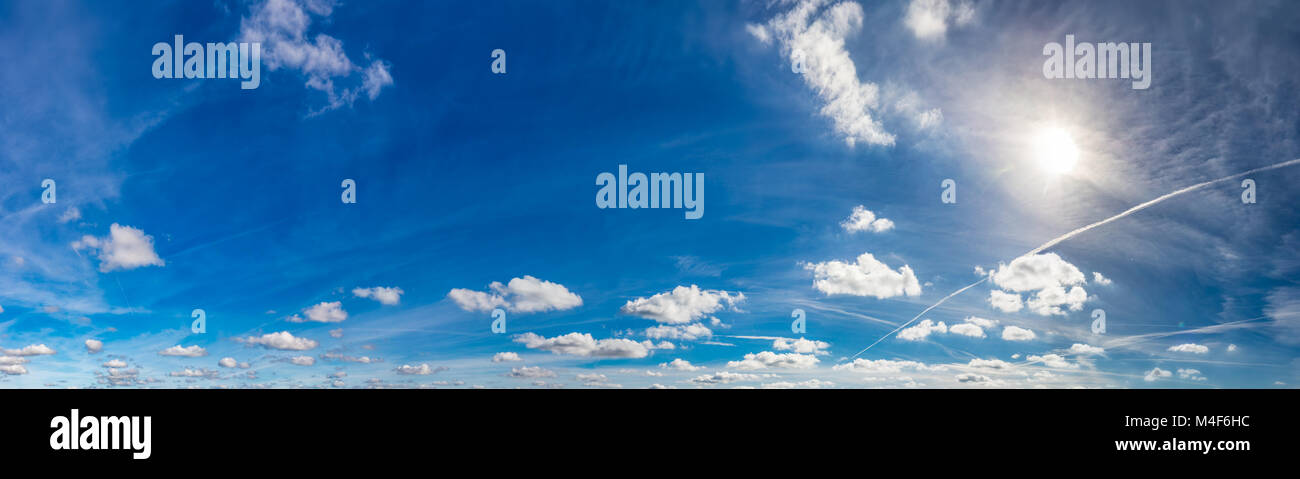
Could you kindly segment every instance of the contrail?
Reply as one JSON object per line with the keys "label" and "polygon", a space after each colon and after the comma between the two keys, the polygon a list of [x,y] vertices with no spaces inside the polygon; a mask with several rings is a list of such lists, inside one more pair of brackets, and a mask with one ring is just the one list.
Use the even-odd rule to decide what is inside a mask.
{"label": "contrail", "polygon": [[[1140,204],[1111,217],[1076,229],[1053,239],[1025,253],[1021,257],[1037,254],[1073,237],[1095,228],[1123,218],[1171,198],[1215,184],[1232,180],[1256,173],[1300,164],[1300,158],[1250,170],[1214,180],[1204,182],[1183,188]],[[853,360],[887,338],[914,322],[922,316],[950,299],[975,286],[988,280],[987,274],[979,280],[955,291],[922,311],[911,319],[852,356],[847,360]]]}

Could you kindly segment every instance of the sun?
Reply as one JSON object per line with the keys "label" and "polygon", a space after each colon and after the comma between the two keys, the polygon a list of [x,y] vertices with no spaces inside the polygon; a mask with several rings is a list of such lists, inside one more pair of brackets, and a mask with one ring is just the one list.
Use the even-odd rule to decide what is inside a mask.
{"label": "sun", "polygon": [[1062,128],[1048,128],[1039,132],[1034,141],[1034,149],[1033,153],[1040,166],[1046,171],[1052,174],[1068,174],[1074,169],[1079,157],[1079,151],[1071,135]]}

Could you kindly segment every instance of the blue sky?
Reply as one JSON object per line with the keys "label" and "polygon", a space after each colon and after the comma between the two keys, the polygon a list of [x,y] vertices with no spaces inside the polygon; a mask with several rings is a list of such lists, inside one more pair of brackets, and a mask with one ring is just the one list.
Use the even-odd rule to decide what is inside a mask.
{"label": "blue sky", "polygon": [[[0,387],[741,387],[1268,388],[1300,385],[1300,196],[1298,167],[1269,169],[1187,192],[1023,257],[1049,240],[1180,188],[1300,158],[1299,9],[1284,2],[1000,2],[955,0],[727,2],[334,2],[327,0],[215,1],[142,5],[107,2],[1,2],[0,11],[0,291]],[[193,42],[259,42],[263,51],[259,88],[244,91],[231,79],[155,79],[151,47],[179,35]],[[595,179],[621,165],[631,171],[705,174],[704,216],[690,221],[680,209],[599,209]],[[1151,43],[1151,87],[1140,91],[1122,79],[1050,79],[1043,76],[1044,45],[1076,41]],[[341,201],[343,179],[356,181],[356,204]],[[492,309],[506,312],[506,333],[492,333]],[[492,73],[494,49],[506,51],[506,73]],[[195,308],[206,313],[206,333],[190,331]],[[794,309],[806,312],[806,332],[791,332]],[[56,181],[56,201],[43,203],[43,179]],[[1246,178],[1255,181],[1255,203],[1242,202]],[[956,203],[941,201],[948,178],[956,184]],[[1098,309],[1107,317],[1103,335],[1090,329]],[[907,323],[950,293],[977,284]]]}

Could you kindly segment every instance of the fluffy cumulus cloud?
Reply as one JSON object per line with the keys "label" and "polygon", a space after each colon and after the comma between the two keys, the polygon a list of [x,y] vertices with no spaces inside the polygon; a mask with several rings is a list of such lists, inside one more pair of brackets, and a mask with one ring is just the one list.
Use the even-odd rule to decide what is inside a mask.
{"label": "fluffy cumulus cloud", "polygon": [[969,24],[974,18],[975,10],[971,2],[963,0],[958,1],[942,0],[911,0],[902,22],[918,39],[927,40],[942,39],[950,27],[957,27]]}
{"label": "fluffy cumulus cloud", "polygon": [[393,287],[372,287],[368,288],[355,288],[351,291],[356,297],[373,299],[384,305],[395,305],[399,304],[401,295],[405,293],[401,288]]}
{"label": "fluffy cumulus cloud", "polygon": [[158,354],[163,356],[196,357],[204,356],[208,353],[205,349],[197,345],[183,347],[179,345],[177,345],[161,350]]}
{"label": "fluffy cumulus cloud", "polygon": [[33,344],[16,349],[0,349],[0,350],[4,355],[13,356],[28,356],[51,355],[55,354],[57,352],[44,344]]}
{"label": "fluffy cumulus cloud", "polygon": [[73,249],[79,251],[84,250],[96,252],[100,262],[99,269],[102,273],[118,270],[129,270],[147,266],[165,266],[164,262],[154,250],[153,238],[139,229],[114,223],[110,227],[110,235],[102,238],[87,235],[72,244]]}
{"label": "fluffy cumulus cloud", "polygon": [[562,285],[526,275],[521,278],[513,278],[506,285],[496,281],[489,285],[489,292],[476,291],[462,288],[452,289],[447,296],[465,311],[488,312],[496,308],[502,308],[517,313],[532,313],[571,309],[582,305],[582,299]]}
{"label": "fluffy cumulus cloud", "polygon": [[270,333],[259,336],[250,336],[243,338],[237,338],[236,340],[249,345],[255,345],[270,349],[282,350],[299,351],[315,348],[318,344],[316,341],[306,338],[296,337],[286,331]]}
{"label": "fluffy cumulus cloud", "polygon": [[1075,363],[1071,363],[1062,356],[1057,354],[1046,354],[1044,355],[1031,355],[1026,358],[1030,363],[1040,363],[1047,367],[1061,369],[1078,369],[1079,365]]}
{"label": "fluffy cumulus cloud", "polygon": [[962,323],[958,324],[955,324],[949,328],[949,333],[976,338],[984,338],[986,335],[983,329],[977,325],[969,323]]}
{"label": "fluffy cumulus cloud", "polygon": [[814,355],[794,353],[774,353],[770,351],[763,351],[758,353],[746,354],[741,361],[731,361],[726,364],[728,368],[745,370],[766,369],[770,368],[781,369],[804,369],[813,368],[819,361]]}
{"label": "fluffy cumulus cloud", "polygon": [[746,28],[754,38],[766,45],[775,42],[790,66],[800,61],[804,65],[802,79],[819,97],[823,104],[821,114],[831,120],[837,133],[851,146],[860,141],[873,145],[893,145],[896,137],[886,131],[879,121],[873,117],[880,106],[880,90],[877,84],[859,81],[855,64],[845,46],[848,38],[861,30],[864,14],[861,6],[854,2],[831,3],[824,0],[802,0],[788,3],[793,7],[762,25],[750,25]]}
{"label": "fluffy cumulus cloud", "polygon": [[830,347],[830,343],[814,340],[809,340],[802,337],[798,339],[782,338],[775,338],[773,344],[773,349],[780,351],[791,351],[795,353],[821,355],[827,355],[830,353],[826,350]]}
{"label": "fluffy cumulus cloud", "polygon": [[758,381],[763,377],[755,374],[741,373],[737,373],[726,371],[720,371],[709,375],[702,375],[691,379],[692,382],[703,385],[724,384],[740,381]]}
{"label": "fluffy cumulus cloud", "polygon": [[537,366],[529,367],[527,366],[517,368],[513,368],[507,376],[522,379],[547,378],[556,376],[556,372]]}
{"label": "fluffy cumulus cloud", "polygon": [[948,326],[942,321],[936,323],[929,319],[925,319],[915,325],[902,330],[898,333],[897,337],[902,340],[909,341],[919,341],[925,339],[932,334],[943,334],[948,332]]}
{"label": "fluffy cumulus cloud", "polygon": [[103,347],[103,342],[99,340],[93,339],[87,339],[84,343],[86,349],[89,354],[94,354],[102,351]]}
{"label": "fluffy cumulus cloud", "polygon": [[662,363],[659,365],[661,368],[682,371],[696,371],[704,368],[693,365],[688,361],[683,359],[678,358],[666,363]]}
{"label": "fluffy cumulus cloud", "polygon": [[645,330],[645,337],[652,339],[667,339],[691,341],[702,339],[706,339],[712,337],[713,331],[707,327],[699,323],[693,323],[682,325],[661,325],[650,327]]}
{"label": "fluffy cumulus cloud", "polygon": [[743,293],[731,293],[719,290],[702,290],[696,284],[689,287],[678,286],[671,291],[656,294],[648,298],[639,298],[629,301],[621,308],[621,312],[669,324],[683,324],[692,322],[724,309],[736,310],[736,305],[746,299]]}
{"label": "fluffy cumulus cloud", "polygon": [[274,71],[281,69],[299,71],[305,78],[305,86],[323,92],[330,103],[325,109],[332,109],[351,104],[363,93],[371,100],[376,99],[383,88],[393,84],[389,63],[365,54],[368,65],[364,67],[357,66],[345,52],[342,41],[327,34],[309,32],[314,20],[328,20],[336,4],[335,0],[265,0],[251,6],[247,17],[242,18],[240,29],[240,41],[262,43],[262,59],[269,70]]}
{"label": "fluffy cumulus cloud", "polygon": [[1144,377],[1144,381],[1148,382],[1152,382],[1161,379],[1173,377],[1171,371],[1164,370],[1158,367],[1156,367],[1147,372]]}
{"label": "fluffy cumulus cloud", "polygon": [[517,353],[511,352],[501,352],[495,354],[492,358],[492,362],[496,363],[505,362],[517,362],[522,360]]}
{"label": "fluffy cumulus cloud", "polygon": [[1001,336],[1003,340],[1012,341],[1028,341],[1036,339],[1036,334],[1032,330],[1015,326],[1005,326]]}
{"label": "fluffy cumulus cloud", "polygon": [[1175,352],[1179,352],[1197,354],[1205,354],[1209,352],[1209,347],[1203,345],[1191,343],[1187,343],[1169,347],[1167,351]]}
{"label": "fluffy cumulus cloud", "polygon": [[1093,355],[1100,355],[1105,353],[1104,348],[1084,344],[1076,343],[1071,346],[1069,351],[1071,354],[1084,356]]}
{"label": "fluffy cumulus cloud", "polygon": [[106,368],[124,368],[128,365],[124,360],[118,359],[113,359],[103,363],[102,366]]}
{"label": "fluffy cumulus cloud", "polygon": [[240,368],[245,369],[249,368],[249,363],[245,362],[239,362],[231,357],[222,357],[218,362],[218,366],[226,368]]}
{"label": "fluffy cumulus cloud", "polygon": [[1006,312],[1016,312],[1022,307],[1019,293],[1030,292],[1031,296],[1025,304],[1034,313],[1045,316],[1066,314],[1065,310],[1078,311],[1087,299],[1087,293],[1081,285],[1086,282],[1086,278],[1080,270],[1054,253],[1021,256],[1008,264],[1001,264],[989,277],[996,286],[1015,293],[995,291],[990,295],[990,302],[996,309]]}
{"label": "fluffy cumulus cloud", "polygon": [[832,367],[833,370],[842,370],[862,373],[879,374],[883,373],[885,374],[898,373],[905,370],[926,371],[932,371],[941,370],[945,368],[944,366],[930,366],[920,362],[905,360],[890,360],[886,359],[872,360],[859,358],[849,363],[839,364]]}
{"label": "fluffy cumulus cloud", "polygon": [[860,232],[864,231],[876,233],[880,233],[890,230],[894,227],[894,223],[889,219],[877,217],[874,212],[867,210],[862,204],[854,207],[850,217],[845,220],[841,223],[841,227],[846,231],[851,232]]}
{"label": "fluffy cumulus cloud", "polygon": [[298,356],[290,357],[290,362],[295,365],[304,366],[311,366],[315,364],[316,358],[309,356],[302,355]]}
{"label": "fluffy cumulus cloud", "polygon": [[642,358],[647,356],[651,348],[643,343],[621,338],[595,340],[590,334],[576,332],[552,338],[548,338],[529,332],[515,337],[514,341],[523,344],[530,349],[549,351],[555,354],[605,358]]}
{"label": "fluffy cumulus cloud", "polygon": [[921,287],[912,269],[906,265],[901,266],[897,271],[893,270],[886,264],[877,260],[869,253],[862,253],[853,264],[835,260],[819,263],[804,264],[805,269],[814,272],[814,288],[827,295],[843,294],[857,296],[870,296],[880,299],[884,299],[899,296],[919,296],[922,292]]}
{"label": "fluffy cumulus cloud", "polygon": [[304,309],[302,316],[296,315],[290,316],[287,320],[291,322],[305,322],[309,321],[314,322],[331,323],[345,321],[349,315],[342,307],[341,302],[336,301],[334,302],[322,302]]}
{"label": "fluffy cumulus cloud", "polygon": [[403,365],[399,366],[394,370],[397,374],[408,375],[430,375],[447,369],[444,367],[433,367],[426,363],[422,363],[418,365]]}

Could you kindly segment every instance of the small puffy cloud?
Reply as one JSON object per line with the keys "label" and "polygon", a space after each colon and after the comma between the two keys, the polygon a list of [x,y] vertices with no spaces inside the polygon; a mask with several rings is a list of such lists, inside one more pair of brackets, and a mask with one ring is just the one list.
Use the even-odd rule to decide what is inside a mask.
{"label": "small puffy cloud", "polygon": [[1195,381],[1204,381],[1208,379],[1203,376],[1199,370],[1195,369],[1183,369],[1181,368],[1176,371],[1179,378],[1181,379]]}
{"label": "small puffy cloud", "polygon": [[1036,335],[1032,330],[1015,326],[1007,326],[1003,328],[1002,335],[1002,340],[1013,341],[1028,341],[1036,339]]}
{"label": "small puffy cloud", "polygon": [[949,332],[960,335],[977,338],[983,338],[986,336],[984,330],[978,325],[970,323],[962,323],[953,325],[949,328]]}
{"label": "small puffy cloud", "polygon": [[762,379],[762,376],[744,373],[735,373],[727,371],[720,371],[710,375],[702,375],[691,379],[692,382],[699,384],[711,385],[714,384],[724,384],[739,381],[756,381]]}
{"label": "small puffy cloud", "polygon": [[174,377],[198,378],[213,379],[218,378],[219,374],[217,371],[213,370],[184,368],[184,370],[169,372],[168,375]]}
{"label": "small puffy cloud", "polygon": [[556,377],[556,372],[537,366],[530,367],[525,366],[518,368],[512,368],[512,371],[507,375],[514,378],[525,379]]}
{"label": "small puffy cloud", "polygon": [[781,381],[770,383],[763,383],[760,387],[764,389],[819,389],[825,387],[833,387],[835,383],[828,381],[824,381],[816,378],[798,382]]}
{"label": "small puffy cloud", "polygon": [[1112,284],[1112,281],[1108,278],[1104,276],[1099,272],[1093,272],[1093,283],[1102,286],[1107,286]]}
{"label": "small puffy cloud", "polygon": [[400,301],[400,296],[405,293],[401,288],[395,287],[382,287],[360,288],[353,288],[352,292],[356,297],[373,299],[384,305],[397,305]]}
{"label": "small puffy cloud", "polygon": [[509,362],[517,362],[522,360],[517,353],[511,352],[501,352],[495,354],[492,358],[492,363]]}
{"label": "small puffy cloud", "polygon": [[248,363],[241,363],[231,357],[223,357],[218,362],[218,366],[226,368],[247,368],[249,367]]}
{"label": "small puffy cloud", "polygon": [[158,354],[163,356],[196,357],[204,356],[208,353],[205,349],[197,345],[193,345],[188,347],[183,347],[179,345],[176,345],[160,351]]}
{"label": "small puffy cloud", "polygon": [[61,214],[57,220],[61,223],[66,223],[80,219],[82,216],[80,210],[76,207],[70,207]]}
{"label": "small puffy cloud", "polygon": [[886,359],[872,360],[859,358],[849,363],[839,364],[832,367],[833,370],[845,370],[866,373],[897,373],[907,369],[922,371],[935,370],[942,370],[945,366],[929,366],[921,362],[904,360],[890,360]]}
{"label": "small puffy cloud", "polygon": [[737,304],[746,300],[743,293],[731,293],[719,290],[702,290],[696,284],[689,287],[678,286],[671,291],[656,294],[648,298],[639,298],[629,301],[621,308],[621,312],[668,324],[681,324],[690,323],[728,307],[734,311]]}
{"label": "small puffy cloud", "polygon": [[259,336],[249,336],[245,338],[237,338],[236,340],[249,345],[255,345],[270,349],[300,351],[314,348],[319,344],[315,341],[307,338],[296,337],[286,331],[270,333]]}
{"label": "small puffy cloud", "polygon": [[712,330],[699,323],[693,323],[684,325],[661,325],[648,328],[645,331],[645,336],[651,339],[667,339],[691,341],[710,338],[713,334]]}
{"label": "small puffy cloud", "polygon": [[343,336],[343,329],[341,328],[338,328],[330,330],[329,329],[328,334],[333,338],[342,338]]}
{"label": "small puffy cloud", "polygon": [[907,341],[919,341],[924,339],[933,333],[943,334],[948,332],[948,326],[942,321],[935,323],[929,319],[925,319],[913,326],[902,330],[898,333],[898,338]]}
{"label": "small puffy cloud", "polygon": [[1230,344],[1227,349],[1228,352],[1234,352],[1238,350],[1238,349],[1237,345],[1233,344]]}
{"label": "small puffy cloud", "polygon": [[1076,343],[1071,346],[1069,351],[1071,354],[1080,355],[1099,355],[1105,352],[1104,348],[1084,344]]}
{"label": "small puffy cloud", "polygon": [[24,364],[29,362],[28,358],[13,356],[0,356],[0,365],[7,365]]}
{"label": "small puffy cloud", "polygon": [[814,273],[814,288],[827,295],[843,294],[857,296],[872,296],[880,300],[898,296],[920,296],[922,289],[912,269],[905,264],[895,271],[869,253],[862,253],[853,264],[835,260],[819,263],[810,263],[803,266]]}
{"label": "small puffy cloud", "polygon": [[1081,284],[1085,282],[1085,277],[1079,269],[1054,253],[1020,256],[1007,265],[1000,264],[991,276],[993,283],[1003,289],[1017,292],[1034,291],[1048,288]]}
{"label": "small puffy cloud", "polygon": [[964,319],[965,322],[978,326],[983,329],[991,329],[997,325],[999,321],[974,316],[970,316]]}
{"label": "small puffy cloud", "polygon": [[433,367],[426,363],[422,363],[418,365],[401,365],[394,369],[397,374],[408,375],[430,375],[447,369],[444,367]]}
{"label": "small puffy cloud", "polygon": [[991,383],[993,380],[987,376],[970,373],[962,373],[955,376],[959,383]]}
{"label": "small puffy cloud", "polygon": [[127,367],[127,363],[120,359],[112,359],[102,364],[103,367],[108,368],[123,368]]}
{"label": "small puffy cloud", "polygon": [[803,354],[826,355],[830,353],[825,350],[830,347],[830,343],[814,340],[808,340],[802,337],[798,339],[780,338],[776,338],[773,343],[773,349],[780,351],[790,351]]}
{"label": "small puffy cloud", "polygon": [[103,342],[99,340],[93,339],[87,339],[84,343],[86,349],[89,354],[94,354],[102,351],[103,347]]}
{"label": "small puffy cloud", "polygon": [[1083,302],[1087,300],[1087,292],[1081,287],[1077,286],[1071,287],[1068,291],[1058,285],[1038,291],[1035,296],[1026,301],[1030,311],[1043,316],[1058,315],[1065,315],[1062,305],[1072,311],[1077,311],[1082,309]]}
{"label": "small puffy cloud", "polygon": [[1026,358],[1029,362],[1036,362],[1041,363],[1048,367],[1062,369],[1075,369],[1080,368],[1078,364],[1068,362],[1064,357],[1057,354],[1047,354],[1043,355],[1031,355]]}
{"label": "small puffy cloud", "polygon": [[295,365],[304,366],[311,366],[315,364],[316,358],[309,356],[295,356],[290,358],[290,362]]}
{"label": "small puffy cloud", "polygon": [[363,71],[363,85],[368,97],[372,101],[377,98],[383,88],[393,84],[393,80],[390,71],[390,64],[381,60],[375,60]]}
{"label": "small puffy cloud", "polygon": [[0,373],[3,373],[7,375],[20,375],[27,374],[28,370],[24,366],[17,364],[8,364],[4,365],[0,365]]}
{"label": "small puffy cloud", "polygon": [[1155,381],[1159,379],[1172,377],[1172,373],[1169,371],[1160,369],[1158,366],[1149,371],[1144,375],[1144,381],[1149,382]]}
{"label": "small puffy cloud", "polygon": [[506,285],[496,281],[489,285],[490,293],[460,288],[452,289],[448,294],[448,298],[453,300],[458,306],[467,311],[488,312],[499,307],[517,313],[532,313],[571,309],[582,305],[582,299],[562,285],[526,275],[521,278],[513,278]]}
{"label": "small puffy cloud", "polygon": [[296,315],[292,316],[286,319],[291,322],[305,322],[309,321],[314,322],[331,323],[345,321],[349,315],[342,307],[339,301],[333,302],[322,302],[304,309],[303,314],[306,318]]}
{"label": "small puffy cloud", "polygon": [[862,204],[854,207],[850,217],[845,220],[841,223],[842,228],[849,232],[857,232],[866,231],[875,233],[879,233],[887,231],[893,228],[894,224],[891,220],[877,217],[874,212],[867,210]]}
{"label": "small puffy cloud", "polygon": [[548,338],[529,332],[515,337],[514,341],[523,344],[528,348],[549,351],[555,354],[605,358],[642,358],[648,356],[650,348],[643,344],[631,340],[619,338],[595,340],[590,334],[576,332],[552,338]]}
{"label": "small puffy cloud", "polygon": [[903,20],[904,25],[913,32],[916,38],[924,40],[934,40],[943,38],[950,26],[964,26],[973,20],[975,11],[973,6],[969,1],[931,0],[911,0]]}
{"label": "small puffy cloud", "polygon": [[997,370],[1009,369],[1013,367],[1011,363],[997,359],[992,359],[986,360],[984,359],[974,358],[967,365],[974,368],[991,369],[999,369]]}
{"label": "small puffy cloud", "polygon": [[688,361],[679,358],[669,362],[660,364],[659,367],[666,369],[670,369],[682,371],[696,371],[702,369],[702,367],[698,367],[693,365]]}
{"label": "small puffy cloud", "polygon": [[1202,345],[1191,343],[1187,343],[1169,347],[1167,350],[1173,352],[1180,352],[1198,354],[1205,354],[1209,352],[1209,347]]}
{"label": "small puffy cloud", "polygon": [[110,272],[116,270],[128,270],[148,266],[165,266],[164,261],[155,253],[153,238],[139,229],[114,223],[110,227],[110,233],[108,237],[99,238],[87,235],[72,244],[74,250],[82,250],[97,251],[100,262],[99,268],[100,272]]}
{"label": "small puffy cloud", "polygon": [[726,367],[744,370],[765,369],[769,368],[780,369],[806,369],[814,367],[819,361],[814,355],[794,353],[775,353],[768,351],[764,351],[754,354],[746,354],[742,360],[728,362]]}

